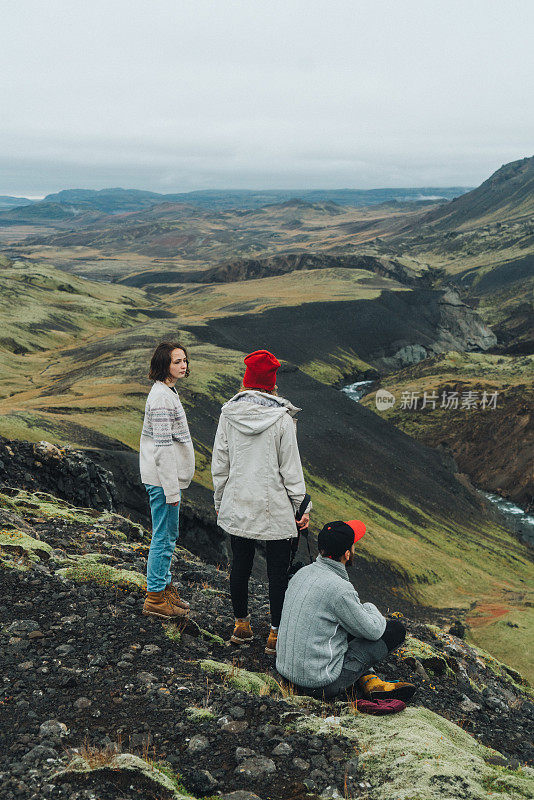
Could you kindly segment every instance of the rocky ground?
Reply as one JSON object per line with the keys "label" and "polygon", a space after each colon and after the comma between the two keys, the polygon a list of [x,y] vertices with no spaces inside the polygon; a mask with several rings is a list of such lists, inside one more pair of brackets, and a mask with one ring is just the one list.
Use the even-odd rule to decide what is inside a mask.
{"label": "rocky ground", "polygon": [[[172,565],[178,587],[192,605],[191,621],[185,630],[141,616],[148,534],[139,526],[116,514],[75,507],[46,493],[4,489],[0,494],[0,631],[2,660],[0,796],[6,800],[47,797],[92,800],[232,796],[235,800],[303,798],[363,797],[372,800],[397,797],[391,759],[396,759],[396,776],[416,764],[414,792],[401,797],[489,797],[493,789],[510,798],[531,796],[534,772],[524,765],[532,762],[534,751],[527,735],[534,721],[534,705],[520,675],[440,628],[406,620],[410,635],[405,647],[380,667],[381,676],[413,680],[419,687],[411,708],[392,718],[376,718],[358,714],[349,703],[324,704],[288,693],[263,649],[268,630],[268,604],[265,584],[253,580],[251,609],[256,639],[246,650],[230,646],[231,618],[227,573],[180,549]],[[450,784],[450,771],[460,774],[465,785]],[[450,764],[453,749],[466,764]]]}

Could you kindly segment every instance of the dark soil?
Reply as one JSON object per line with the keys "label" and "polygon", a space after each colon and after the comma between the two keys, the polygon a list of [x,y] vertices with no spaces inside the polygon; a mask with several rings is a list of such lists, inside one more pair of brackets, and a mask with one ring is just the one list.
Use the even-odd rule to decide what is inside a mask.
{"label": "dark soil", "polygon": [[[222,644],[199,635],[194,624],[176,641],[170,641],[161,622],[141,616],[142,591],[65,581],[54,574],[61,556],[101,551],[115,567],[144,570],[147,547],[134,536],[127,520],[114,519],[112,527],[127,536],[87,535],[87,524],[42,519],[30,510],[18,519],[21,525],[54,548],[52,556],[26,572],[0,567],[1,584],[0,623],[3,693],[0,701],[2,709],[0,795],[3,799],[50,797],[108,800],[159,797],[140,786],[118,786],[119,775],[90,776],[87,785],[54,777],[71,748],[123,749],[169,765],[180,777],[182,784],[197,797],[241,789],[258,793],[265,800],[312,797],[333,785],[342,791],[349,771],[353,797],[360,793],[355,747],[341,737],[306,735],[292,731],[289,722],[301,713],[320,713],[310,700],[299,710],[282,697],[259,696],[236,689],[222,676],[204,674],[198,662],[205,657],[276,676],[273,659],[262,652],[268,631],[268,603],[265,583],[252,579],[250,607],[256,639],[247,649],[236,649],[227,642],[232,626],[227,573],[182,550],[175,556],[174,571],[178,588],[192,604],[192,619],[204,629],[226,640]],[[441,638],[425,625],[405,619],[408,629],[443,653],[443,661],[423,664],[395,655],[379,666],[382,677],[413,680],[419,687],[414,701],[460,724],[481,741],[501,751],[505,765],[532,761],[534,754],[526,733],[534,720],[534,706],[516,686],[483,666],[472,650],[456,637]],[[256,779],[234,773],[245,756],[236,748],[246,748],[275,762],[274,773]],[[39,734],[41,724],[53,718],[67,725],[68,735],[60,737]],[[210,709],[213,716],[202,719],[190,716],[189,708]],[[205,736],[209,744],[197,751],[189,745],[193,737]],[[14,525],[13,512],[0,512],[2,527]],[[324,715],[339,714],[340,705],[324,704]],[[461,710],[467,698],[477,705],[470,711]],[[284,752],[272,753],[281,742],[291,746]]]}

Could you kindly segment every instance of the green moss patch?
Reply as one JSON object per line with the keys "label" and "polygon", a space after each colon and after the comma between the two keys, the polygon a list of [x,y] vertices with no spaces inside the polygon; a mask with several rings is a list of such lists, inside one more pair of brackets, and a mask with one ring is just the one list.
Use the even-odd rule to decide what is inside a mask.
{"label": "green moss patch", "polygon": [[427,671],[434,673],[441,674],[449,672],[453,674],[443,654],[426,642],[424,642],[408,634],[403,645],[397,652],[398,657],[406,661],[410,666],[414,667],[416,660],[421,662]]}
{"label": "green moss patch", "polygon": [[198,720],[214,718],[213,712],[208,708],[199,707],[195,706],[190,706],[185,708],[185,714],[191,719]]}
{"label": "green moss patch", "polygon": [[236,667],[235,665],[211,660],[207,659],[200,662],[201,669],[205,672],[219,675],[223,681],[242,691],[250,692],[257,695],[262,695],[276,693],[280,691],[279,686],[274,678],[265,673],[258,673],[252,672]]}
{"label": "green moss patch", "polygon": [[52,547],[46,543],[36,539],[21,531],[14,529],[4,529],[0,531],[0,560],[5,566],[23,569],[30,567],[32,562],[37,562],[49,558],[52,552]]}
{"label": "green moss patch", "polygon": [[139,787],[143,787],[150,796],[156,796],[162,800],[196,800],[192,796],[186,793],[181,786],[176,775],[164,764],[150,763],[135,755],[127,753],[123,753],[99,759],[105,763],[99,763],[98,754],[82,755],[78,754],[74,756],[66,768],[55,776],[57,780],[64,781],[78,780],[85,783],[90,782],[91,778],[103,777],[111,780],[119,786],[126,786],[132,783]]}
{"label": "green moss patch", "polygon": [[61,578],[80,583],[93,582],[101,586],[115,586],[133,589],[146,589],[146,577],[137,572],[123,569],[118,569],[108,564],[102,563],[102,557],[98,554],[88,554],[79,557],[69,558],[72,563],[56,572]]}
{"label": "green moss patch", "polygon": [[495,756],[496,752],[480,744],[459,726],[424,708],[408,707],[403,713],[378,718],[360,714],[349,714],[334,718],[311,716],[302,717],[292,726],[318,735],[341,734],[356,742],[361,766],[365,777],[371,784],[368,796],[370,800],[440,800],[447,798],[468,798],[472,800],[491,800],[497,791],[501,800],[519,800],[534,795],[534,770],[526,767],[515,770],[505,770],[487,763],[486,759]]}

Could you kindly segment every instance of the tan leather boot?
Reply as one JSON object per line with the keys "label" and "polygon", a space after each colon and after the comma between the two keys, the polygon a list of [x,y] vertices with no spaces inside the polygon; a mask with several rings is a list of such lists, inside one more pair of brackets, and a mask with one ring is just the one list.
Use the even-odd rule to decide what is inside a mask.
{"label": "tan leather boot", "polygon": [[190,604],[186,601],[181,598],[176,587],[169,583],[164,591],[165,596],[169,598],[172,604],[178,607],[186,610],[190,608]]}
{"label": "tan leather boot", "polygon": [[233,643],[239,645],[253,641],[253,635],[250,624],[250,614],[245,618],[236,618],[234,630],[230,640]]}
{"label": "tan leather boot", "polygon": [[184,609],[177,606],[172,602],[168,595],[163,590],[159,592],[147,592],[142,611],[143,615],[147,615],[164,619],[183,618],[188,616],[188,609]]}
{"label": "tan leather boot", "polygon": [[278,629],[274,629],[271,627],[265,648],[265,653],[269,655],[276,655],[276,647],[277,641]]}
{"label": "tan leather boot", "polygon": [[407,702],[411,699],[416,690],[416,686],[410,683],[401,681],[390,682],[382,680],[374,674],[367,674],[360,677],[357,682],[365,697],[370,700],[376,700],[381,698],[390,699],[394,698]]}

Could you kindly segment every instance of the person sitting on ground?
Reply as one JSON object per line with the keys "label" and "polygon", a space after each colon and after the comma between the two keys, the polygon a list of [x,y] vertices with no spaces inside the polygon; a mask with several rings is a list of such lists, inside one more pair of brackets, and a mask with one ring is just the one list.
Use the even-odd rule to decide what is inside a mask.
{"label": "person sitting on ground", "polygon": [[278,635],[276,665],[277,671],[299,691],[317,698],[329,700],[344,695],[351,697],[357,686],[368,700],[392,698],[407,701],[413,696],[416,686],[405,682],[384,682],[368,669],[383,659],[404,641],[407,629],[397,620],[387,620],[371,602],[361,603],[357,591],[349,581],[346,566],[352,564],[355,552],[355,544],[366,532],[365,524],[357,519],[349,522],[337,521],[325,524],[318,537],[319,555],[314,563],[300,569],[291,579],[286,592]]}

